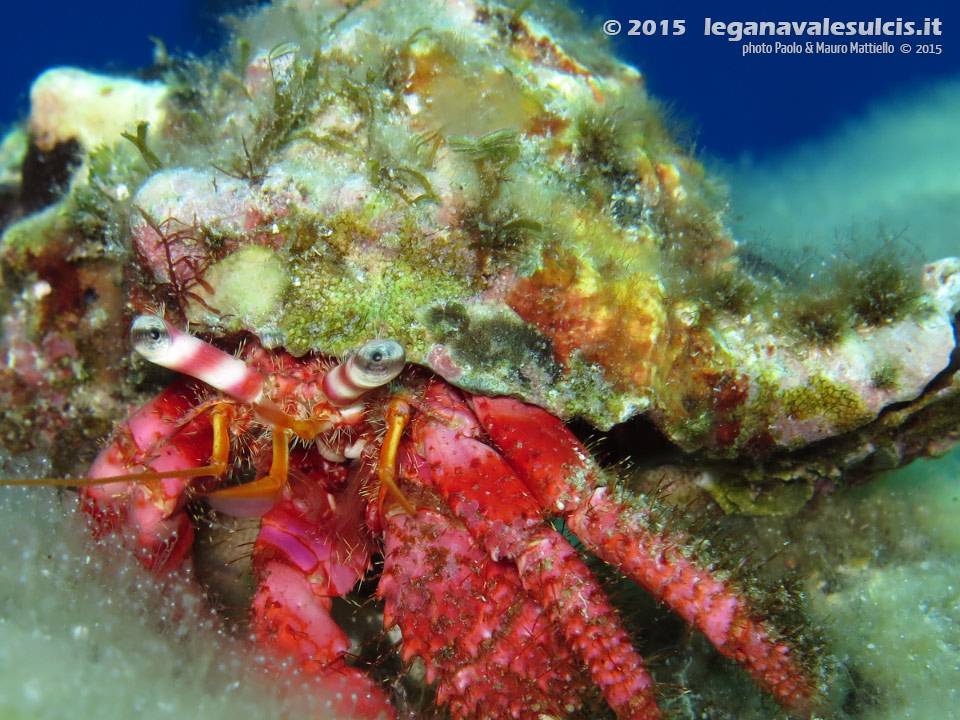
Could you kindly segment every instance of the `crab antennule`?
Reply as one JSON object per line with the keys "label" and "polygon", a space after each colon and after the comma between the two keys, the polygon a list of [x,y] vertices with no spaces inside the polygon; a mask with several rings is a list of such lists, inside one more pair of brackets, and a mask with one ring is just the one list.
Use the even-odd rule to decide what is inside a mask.
{"label": "crab antennule", "polygon": [[146,314],[136,318],[131,327],[131,337],[135,350],[151,362],[198,379],[242,402],[256,404],[263,396],[263,377],[242,361],[189,334],[179,330],[159,316]]}
{"label": "crab antennule", "polygon": [[362,395],[370,390],[386,385],[399,375],[405,363],[405,351],[400,344],[393,340],[379,339],[367,343],[341,363],[327,372],[323,379],[322,390],[333,405],[344,406],[352,404]]}
{"label": "crab antennule", "polygon": [[211,410],[211,423],[213,431],[213,448],[208,465],[161,471],[142,471],[93,477],[67,478],[27,478],[0,480],[0,486],[50,486],[83,488],[99,486],[109,483],[120,482],[143,483],[176,478],[192,478],[222,475],[226,470],[229,457],[229,438],[227,426],[232,416],[232,410],[228,404],[219,404]]}

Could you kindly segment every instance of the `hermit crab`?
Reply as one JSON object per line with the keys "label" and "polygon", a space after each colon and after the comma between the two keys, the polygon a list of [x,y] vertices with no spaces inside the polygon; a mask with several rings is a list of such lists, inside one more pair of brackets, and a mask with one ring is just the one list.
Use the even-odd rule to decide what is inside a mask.
{"label": "hermit crab", "polygon": [[[738,663],[791,714],[812,715],[824,697],[824,662],[794,604],[787,621],[704,550],[708,537],[656,510],[653,497],[594,459],[564,423],[575,421],[628,438],[623,456],[667,458],[654,469],[730,511],[790,513],[848,469],[896,466],[955,442],[958,423],[955,326],[960,304],[960,262],[949,258],[914,268],[892,256],[834,267],[808,283],[741,251],[726,224],[723,194],[667,129],[637,70],[621,63],[558,16],[476,0],[395,3],[281,0],[241,20],[224,55],[205,61],[173,61],[161,54],[148,79],[110,78],[59,67],[44,74],[32,88],[30,121],[0,148],[0,166],[19,189],[6,217],[0,259],[3,269],[3,438],[13,448],[93,448],[95,436],[110,438],[85,479],[76,481],[99,534],[118,531],[159,574],[189,568],[194,527],[187,509],[203,502],[228,514],[260,517],[251,559],[258,584],[250,610],[252,633],[278,657],[293,656],[303,672],[341,681],[364,713],[391,712],[390,697],[347,659],[347,639],[329,617],[330,604],[364,578],[376,580],[386,628],[397,628],[403,662],[421,662],[441,704],[455,717],[568,717],[599,693],[620,717],[659,717],[652,683],[601,582],[582,560],[579,546],[646,590]],[[163,384],[125,353],[128,327],[138,354],[181,375],[127,418],[127,405],[142,402]]]}
{"label": "hermit crab", "polygon": [[[194,531],[185,504],[199,496],[225,514],[263,518],[251,555],[258,586],[251,607],[252,635],[281,658],[291,654],[306,673],[347,675],[355,712],[392,714],[386,696],[343,659],[350,642],[330,617],[331,598],[346,594],[368,571],[372,554],[382,547],[384,563],[377,594],[385,601],[384,622],[401,628],[403,658],[421,657],[441,702],[458,718],[561,717],[577,709],[596,686],[618,718],[660,718],[652,681],[611,603],[570,541],[547,521],[559,517],[589,550],[618,569],[703,632],[722,653],[738,661],[774,698],[793,711],[809,713],[819,701],[820,681],[806,656],[753,606],[750,594],[687,550],[682,536],[655,524],[645,504],[618,491],[562,422],[541,409],[509,397],[486,397],[460,392],[435,375],[405,365],[404,349],[393,340],[372,340],[338,364],[322,356],[295,357],[249,343],[237,358],[175,328],[157,315],[141,315],[132,324],[133,347],[147,359],[186,375],[123,423],[83,480],[63,481],[81,487],[98,532],[123,531],[144,563],[162,573],[189,565]],[[229,481],[243,467],[254,468],[255,480],[237,485]]]}

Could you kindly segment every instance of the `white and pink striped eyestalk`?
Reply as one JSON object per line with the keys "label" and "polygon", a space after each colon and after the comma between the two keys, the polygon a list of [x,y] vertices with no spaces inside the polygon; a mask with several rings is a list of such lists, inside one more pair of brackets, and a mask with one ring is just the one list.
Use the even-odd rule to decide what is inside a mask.
{"label": "white and pink striped eyestalk", "polygon": [[136,318],[131,327],[131,338],[135,350],[151,362],[198,379],[244,403],[257,404],[261,401],[263,393],[263,377],[239,359],[232,356],[199,339],[179,330],[159,316],[146,314]]}
{"label": "white and pink striped eyestalk", "polygon": [[357,401],[360,396],[369,391],[387,384],[399,375],[405,365],[405,351],[398,342],[387,339],[379,339],[368,342],[344,361],[327,372],[322,383],[322,389],[331,403],[338,406],[348,406]]}

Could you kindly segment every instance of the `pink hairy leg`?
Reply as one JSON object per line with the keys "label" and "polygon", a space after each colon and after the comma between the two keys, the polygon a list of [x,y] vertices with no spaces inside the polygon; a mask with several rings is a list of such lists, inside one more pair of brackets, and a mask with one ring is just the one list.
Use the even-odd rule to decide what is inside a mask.
{"label": "pink hairy leg", "polygon": [[418,450],[427,462],[434,484],[451,509],[494,560],[504,557],[515,560],[524,588],[544,607],[590,672],[591,677],[619,718],[650,720],[660,717],[651,679],[614,610],[587,567],[564,538],[544,523],[540,507],[509,465],[492,448],[477,439],[483,435],[479,423],[454,389],[433,381],[423,397],[427,411],[418,415],[413,424],[413,436]]}
{"label": "pink hairy leg", "polygon": [[[343,710],[353,715],[394,717],[389,702],[375,682],[360,670],[347,665],[343,658],[350,648],[349,640],[330,615],[333,598],[347,594],[367,570],[372,550],[370,541],[358,531],[363,520],[358,514],[351,523],[336,522],[337,496],[324,488],[341,483],[344,468],[316,457],[308,461],[299,459],[297,464],[304,476],[286,486],[283,499],[263,515],[261,529],[253,549],[253,566],[259,582],[251,608],[251,629],[258,642],[271,649],[278,660],[291,657],[304,674],[324,677],[324,688],[340,678],[343,685]],[[338,525],[355,529],[353,533],[337,530]]]}
{"label": "pink hairy leg", "polygon": [[432,490],[405,485],[402,489],[418,508],[413,516],[396,504],[384,512],[385,547],[383,572],[377,594],[385,600],[384,626],[399,625],[403,635],[402,649],[404,661],[419,655],[426,665],[428,683],[437,680],[437,703],[449,705],[450,715],[458,720],[489,719],[539,720],[545,716],[564,717],[580,706],[580,698],[586,689],[586,679],[554,623],[524,589],[514,564],[490,559],[462,523],[451,517]]}
{"label": "pink hairy leg", "polygon": [[572,531],[593,552],[636,582],[644,589],[706,635],[721,653],[739,662],[782,706],[805,713],[815,707],[819,697],[817,684],[800,662],[796,652],[764,619],[741,589],[684,554],[681,539],[662,529],[649,530],[648,511],[634,503],[616,499],[607,487],[596,487],[599,473],[585,449],[559,420],[545,411],[510,398],[473,397],[470,402],[483,427],[543,506],[563,517]]}

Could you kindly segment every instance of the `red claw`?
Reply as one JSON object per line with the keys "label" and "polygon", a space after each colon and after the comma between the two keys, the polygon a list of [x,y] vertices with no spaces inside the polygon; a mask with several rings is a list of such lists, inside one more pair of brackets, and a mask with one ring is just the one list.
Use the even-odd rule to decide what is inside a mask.
{"label": "red claw", "polygon": [[[123,423],[116,432],[112,443],[99,454],[88,473],[89,478],[110,478],[131,473],[140,468],[162,471],[185,469],[201,464],[211,455],[212,435],[208,415],[193,413],[196,382],[189,380],[180,380],[157,396]],[[87,487],[81,490],[85,509],[92,518],[99,533],[120,532],[135,540],[135,548],[145,565],[162,573],[175,571],[184,563],[191,549],[194,533],[192,524],[183,509],[188,479],[174,477],[148,484],[125,481]]]}
{"label": "red claw", "polygon": [[253,548],[253,567],[259,581],[253,607],[252,626],[255,636],[264,644],[274,646],[280,656],[293,657],[303,668],[319,673],[332,663],[340,661],[349,648],[348,638],[331,618],[329,613],[333,598],[345,595],[357,584],[369,566],[372,546],[360,529],[361,518],[356,516],[351,536],[335,532],[335,499],[325,488],[338,482],[343,469],[319,460],[313,473],[290,484],[283,500],[262,518],[261,529]]}

